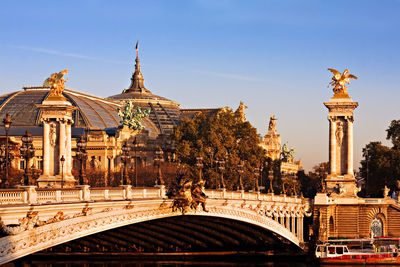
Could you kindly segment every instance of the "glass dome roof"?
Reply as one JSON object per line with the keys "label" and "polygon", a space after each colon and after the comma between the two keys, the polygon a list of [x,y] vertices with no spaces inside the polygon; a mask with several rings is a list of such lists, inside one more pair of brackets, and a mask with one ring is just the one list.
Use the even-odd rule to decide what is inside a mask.
{"label": "glass dome roof", "polygon": [[[119,104],[100,98],[84,94],[70,90],[65,90],[63,94],[77,109],[73,113],[73,118],[74,122],[73,127],[85,127],[96,129],[103,129],[107,128],[118,127],[120,123],[120,119],[117,113],[117,109],[121,106]],[[40,119],[40,110],[37,106],[46,98],[49,93],[49,88],[39,87],[25,87],[23,90],[7,94],[0,96],[0,118],[4,118],[8,112],[13,120],[12,126],[38,126],[41,124]]]}

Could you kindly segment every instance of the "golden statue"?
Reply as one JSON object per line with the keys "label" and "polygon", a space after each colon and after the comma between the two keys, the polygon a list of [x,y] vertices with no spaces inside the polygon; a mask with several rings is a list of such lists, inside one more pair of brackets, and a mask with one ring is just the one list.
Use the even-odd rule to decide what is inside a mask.
{"label": "golden statue", "polygon": [[43,84],[43,87],[50,87],[50,96],[62,96],[63,90],[64,92],[65,87],[64,83],[68,81],[68,76],[65,80],[64,77],[64,75],[70,70],[66,69],[58,73],[54,73],[50,75],[50,77],[45,80]]}
{"label": "golden statue", "polygon": [[328,84],[333,86],[333,90],[336,96],[338,94],[344,94],[342,95],[348,96],[346,83],[347,84],[349,84],[350,80],[350,78],[357,79],[358,79],[357,76],[347,73],[350,71],[346,68],[342,74],[338,71],[334,69],[328,68],[328,70],[332,72],[335,75],[332,77],[332,81]]}

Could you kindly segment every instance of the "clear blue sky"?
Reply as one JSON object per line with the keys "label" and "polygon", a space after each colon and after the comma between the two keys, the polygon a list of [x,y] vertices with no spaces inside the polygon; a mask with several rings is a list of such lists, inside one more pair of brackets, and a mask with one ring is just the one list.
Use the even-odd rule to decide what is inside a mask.
{"label": "clear blue sky", "polygon": [[266,132],[270,114],[275,114],[278,119],[277,127],[284,141],[296,149],[296,157],[302,160],[306,169],[322,161],[328,161],[328,131],[327,110],[322,104],[332,96],[332,90],[327,88],[331,74],[326,70],[329,66],[341,70],[347,68],[360,79],[351,83],[349,89],[350,96],[361,105],[355,111],[355,167],[360,160],[362,147],[371,140],[385,141],[385,130],[392,119],[400,119],[398,78],[400,74],[400,1],[392,0],[334,1],[293,0],[237,1],[233,0],[103,1],[88,0],[72,1],[12,1],[2,0],[0,8],[0,93],[18,90],[25,85],[40,85],[50,73],[66,68],[70,68],[68,88],[104,97],[120,93],[129,83],[134,61],[136,40],[140,39],[140,55],[146,87],[154,93],[178,101],[185,108],[221,107],[228,106],[236,109],[241,99],[248,105],[247,118],[263,136]]}

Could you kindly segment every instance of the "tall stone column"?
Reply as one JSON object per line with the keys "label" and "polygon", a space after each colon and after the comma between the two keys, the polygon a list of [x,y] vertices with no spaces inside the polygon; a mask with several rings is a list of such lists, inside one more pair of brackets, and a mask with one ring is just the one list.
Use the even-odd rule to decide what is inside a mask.
{"label": "tall stone column", "polygon": [[358,107],[358,102],[353,102],[346,92],[346,94],[340,94],[338,93],[331,97],[329,102],[325,102],[324,104],[329,110],[328,118],[330,123],[329,143],[329,149],[330,171],[326,179],[326,187],[327,193],[333,193],[336,195],[343,197],[355,197],[356,182],[353,172],[353,117],[354,109]]}
{"label": "tall stone column", "polygon": [[60,160],[62,156],[66,159],[67,158],[66,151],[66,124],[64,119],[60,119],[59,122],[59,153],[58,157],[59,167],[59,175],[61,175],[65,176],[66,174],[66,169],[67,159],[63,165]]}
{"label": "tall stone column", "polygon": [[347,174],[350,175],[354,175],[353,170],[353,117],[348,117],[346,118],[347,124],[347,153],[348,157],[347,168]]}
{"label": "tall stone column", "polygon": [[335,174],[337,173],[336,166],[336,159],[337,161],[336,152],[336,139],[335,135],[336,129],[336,125],[335,118],[333,117],[329,117],[330,127],[330,145],[329,149],[330,153],[330,172],[331,174]]}
{"label": "tall stone column", "polygon": [[[66,138],[66,174],[69,175],[73,175],[71,174],[72,166],[72,151],[71,138]],[[71,130],[72,120],[68,120],[65,125],[66,129],[66,135],[67,137],[71,137]]]}
{"label": "tall stone column", "polygon": [[[43,123],[43,174],[37,179],[38,187],[51,187],[60,188],[62,183],[66,187],[73,187],[76,181],[71,173],[72,164],[71,155],[71,134],[72,112],[76,109],[64,96],[55,96],[50,95],[39,105],[37,105],[41,112],[41,120]],[[60,160],[63,155],[65,159],[64,166],[63,167]]]}
{"label": "tall stone column", "polygon": [[43,175],[44,175],[48,176],[50,173],[50,128],[49,121],[47,120],[43,120]]}

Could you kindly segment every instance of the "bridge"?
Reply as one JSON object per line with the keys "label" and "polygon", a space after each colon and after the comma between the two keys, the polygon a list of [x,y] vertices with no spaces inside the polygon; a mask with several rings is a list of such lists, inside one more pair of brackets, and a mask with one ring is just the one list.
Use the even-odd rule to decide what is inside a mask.
{"label": "bridge", "polygon": [[[173,200],[166,198],[165,187],[139,188],[133,188],[128,185],[112,188],[92,188],[86,185],[74,188],[62,189],[38,189],[34,186],[27,186],[16,189],[4,189],[0,191],[0,208],[1,226],[4,234],[0,239],[0,265],[21,257],[69,242],[128,227],[136,224],[154,222],[164,220],[163,232],[158,232],[159,236],[164,237],[170,235],[173,241],[179,244],[185,241],[200,246],[207,240],[222,247],[227,240],[234,243],[247,242],[251,243],[257,242],[269,233],[269,237],[264,238],[263,242],[267,243],[269,238],[288,243],[297,247],[302,245],[303,237],[303,219],[308,211],[307,201],[303,198],[253,192],[217,190],[205,190],[207,196],[206,211],[199,207],[195,210],[191,209],[184,213],[172,209]],[[150,242],[164,246],[165,241],[153,240],[149,232],[147,240],[137,241],[144,246]],[[230,235],[224,234],[224,228],[234,227],[236,224],[237,229],[231,229]],[[114,232],[114,237],[104,237],[108,243],[119,238]],[[243,229],[254,229],[256,238],[247,233]],[[154,224],[145,226],[142,230],[155,228]],[[143,237],[143,232],[135,234]],[[182,219],[187,221],[182,226]],[[126,235],[122,232],[119,237]],[[192,234],[195,238],[190,241]]]}

